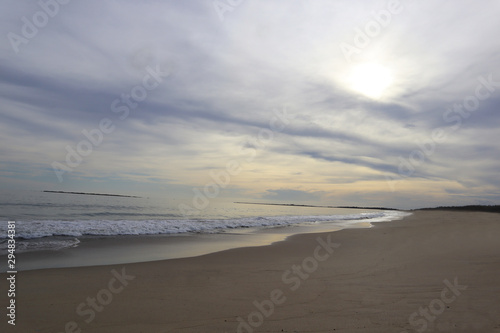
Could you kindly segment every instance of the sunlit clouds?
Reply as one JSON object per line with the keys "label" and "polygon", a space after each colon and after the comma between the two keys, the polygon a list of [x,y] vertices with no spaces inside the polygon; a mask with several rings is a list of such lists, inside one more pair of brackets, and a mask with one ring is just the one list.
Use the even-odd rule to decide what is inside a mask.
{"label": "sunlit clouds", "polygon": [[[139,192],[189,200],[195,188],[202,188],[231,161],[238,161],[241,168],[220,191],[218,199],[232,199],[307,202],[326,204],[414,207],[442,204],[499,203],[500,195],[498,134],[500,125],[500,45],[497,1],[471,2],[400,1],[397,8],[391,1],[355,1],[247,1],[218,13],[211,1],[106,1],[71,1],[60,8],[44,25],[38,12],[44,10],[37,2],[9,1],[2,5],[0,31],[5,38],[0,47],[0,184],[9,188],[62,190]],[[38,33],[13,47],[10,32],[24,38],[23,29],[29,31],[28,21]],[[115,128],[107,134],[100,125],[104,118]],[[60,182],[53,163],[62,171]],[[287,119],[272,122],[276,114]],[[345,45],[353,48],[346,54]]]}

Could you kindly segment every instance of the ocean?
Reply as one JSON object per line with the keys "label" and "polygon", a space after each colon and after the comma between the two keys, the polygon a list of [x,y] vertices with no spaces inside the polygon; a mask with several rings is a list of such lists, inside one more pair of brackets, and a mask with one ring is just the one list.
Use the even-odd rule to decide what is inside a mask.
{"label": "ocean", "polygon": [[[205,254],[210,252],[241,246],[265,245],[297,233],[334,231],[345,228],[368,227],[373,223],[400,219],[409,213],[390,211],[268,205],[254,205],[229,202],[213,202],[205,209],[192,216],[184,216],[179,208],[180,201],[158,197],[120,197],[22,191],[16,194],[0,194],[0,257],[7,254],[7,239],[8,221],[16,221],[16,252],[19,256],[18,267],[23,268],[23,256],[26,260],[24,269],[122,263],[166,259]],[[121,249],[119,256],[116,249]]]}

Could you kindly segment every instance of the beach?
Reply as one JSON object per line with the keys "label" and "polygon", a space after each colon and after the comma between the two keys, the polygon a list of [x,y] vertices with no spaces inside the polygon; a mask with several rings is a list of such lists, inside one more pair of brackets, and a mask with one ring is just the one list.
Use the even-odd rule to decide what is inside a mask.
{"label": "beach", "polygon": [[[500,215],[493,213],[438,211],[417,211],[402,220],[379,223],[368,229],[346,229],[329,233],[301,234],[267,246],[238,248],[196,257],[120,265],[50,269],[19,272],[16,278],[16,327],[9,325],[4,313],[0,326],[2,332],[37,332],[41,333],[68,332],[142,332],[146,333],[185,332],[442,332],[500,332],[500,287],[497,280],[500,275]],[[1,274],[2,291],[8,289],[7,274]],[[1,309],[8,307],[6,295],[0,298]]]}

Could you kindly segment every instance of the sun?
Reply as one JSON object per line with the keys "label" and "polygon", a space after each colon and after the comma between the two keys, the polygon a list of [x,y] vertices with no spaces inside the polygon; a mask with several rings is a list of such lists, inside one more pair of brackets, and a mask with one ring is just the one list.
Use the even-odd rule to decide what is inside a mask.
{"label": "sun", "polygon": [[349,77],[349,84],[352,89],[368,97],[375,99],[380,99],[391,85],[393,81],[392,72],[387,68],[379,64],[371,63],[359,65],[354,67]]}

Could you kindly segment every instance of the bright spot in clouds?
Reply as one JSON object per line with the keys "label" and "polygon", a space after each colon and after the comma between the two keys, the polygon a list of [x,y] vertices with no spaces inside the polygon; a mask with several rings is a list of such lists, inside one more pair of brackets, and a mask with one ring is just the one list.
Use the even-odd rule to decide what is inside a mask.
{"label": "bright spot in clouds", "polygon": [[380,98],[392,84],[393,80],[391,72],[389,69],[381,65],[372,63],[366,63],[368,64],[357,65],[353,69],[349,79],[351,88],[356,91],[364,95],[374,99]]}
{"label": "bright spot in clouds", "polygon": [[[500,204],[500,145],[500,38],[500,0],[465,1],[354,1],[344,0],[288,1],[241,1],[233,0],[163,1],[153,0],[131,1],[35,1],[4,1],[0,11],[0,35],[4,37],[0,52],[0,195],[11,196],[11,190],[58,190],[128,194],[148,197],[152,193],[169,200],[183,200],[191,206],[198,190],[205,196],[205,184],[223,184],[216,200],[299,203],[313,202],[319,205],[353,205],[410,208],[467,204]],[[149,69],[169,74],[152,90],[144,88]],[[224,180],[227,165],[235,161],[241,164],[241,173]],[[109,119],[117,130],[98,138],[102,119]],[[61,184],[53,167],[54,161],[67,168]],[[57,12],[47,4],[61,4]],[[443,129],[442,140],[433,139]]]}

